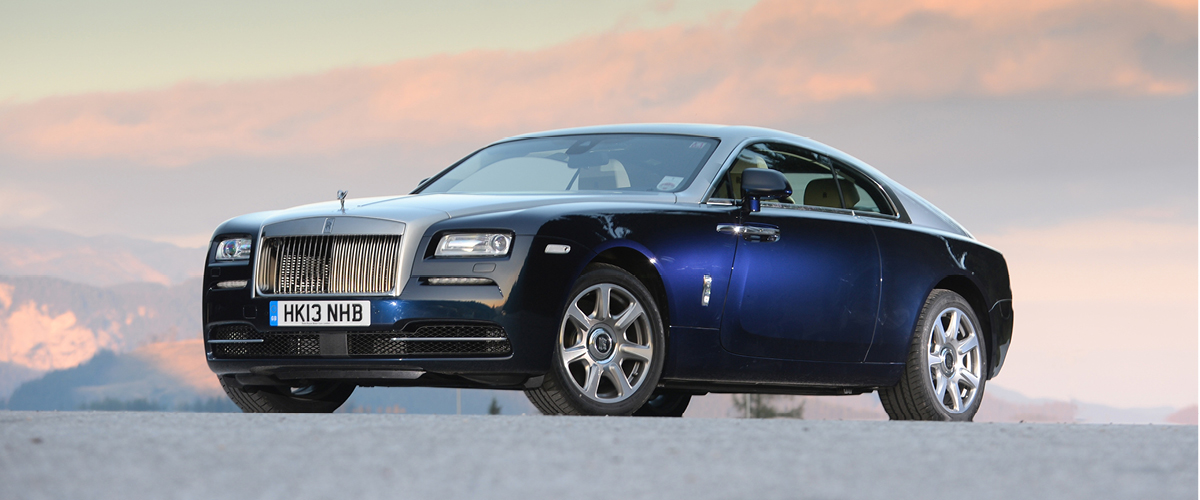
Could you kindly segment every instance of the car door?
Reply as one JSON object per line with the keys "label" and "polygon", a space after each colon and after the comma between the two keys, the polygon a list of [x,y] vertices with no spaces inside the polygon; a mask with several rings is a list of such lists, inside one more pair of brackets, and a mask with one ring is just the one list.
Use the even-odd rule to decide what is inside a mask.
{"label": "car door", "polygon": [[871,344],[878,312],[881,272],[879,250],[870,226],[857,218],[851,210],[844,208],[841,190],[851,191],[845,180],[835,180],[832,160],[821,154],[785,144],[761,143],[745,147],[727,173],[716,195],[736,196],[740,191],[740,173],[747,168],[770,168],[782,172],[794,189],[792,197],[773,202],[763,202],[761,212],[743,212],[736,228],[723,228],[738,240],[721,329],[721,344],[731,352],[749,356],[827,362],[853,362],[863,360]]}

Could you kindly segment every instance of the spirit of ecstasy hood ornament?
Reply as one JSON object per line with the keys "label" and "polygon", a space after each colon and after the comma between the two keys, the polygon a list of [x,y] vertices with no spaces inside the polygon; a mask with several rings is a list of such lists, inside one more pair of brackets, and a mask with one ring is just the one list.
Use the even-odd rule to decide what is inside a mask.
{"label": "spirit of ecstasy hood ornament", "polygon": [[345,199],[348,194],[348,190],[337,190],[337,198],[341,204],[340,212],[345,213]]}

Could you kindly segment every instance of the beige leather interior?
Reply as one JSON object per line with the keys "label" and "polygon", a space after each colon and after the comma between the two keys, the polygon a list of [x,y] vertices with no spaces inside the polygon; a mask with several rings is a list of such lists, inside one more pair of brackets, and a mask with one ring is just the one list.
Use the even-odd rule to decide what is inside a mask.
{"label": "beige leather interior", "polygon": [[622,163],[612,158],[607,164],[579,169],[579,176],[577,185],[579,190],[610,190],[630,187],[631,183],[626,170]]}
{"label": "beige leather interior", "polygon": [[[841,208],[837,184],[831,177],[826,179],[817,179],[809,182],[805,189],[804,196],[804,205],[834,208]],[[845,199],[847,207],[852,207],[858,203],[859,195],[853,183],[847,180],[841,180],[842,195]]]}

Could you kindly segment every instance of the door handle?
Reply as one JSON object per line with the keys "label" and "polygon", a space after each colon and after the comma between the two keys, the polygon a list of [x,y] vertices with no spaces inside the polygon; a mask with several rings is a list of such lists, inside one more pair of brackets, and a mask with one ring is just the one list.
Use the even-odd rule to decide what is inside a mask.
{"label": "door handle", "polygon": [[724,234],[741,235],[746,241],[776,242],[779,238],[780,232],[779,228],[727,224],[721,224],[716,227],[717,232]]}

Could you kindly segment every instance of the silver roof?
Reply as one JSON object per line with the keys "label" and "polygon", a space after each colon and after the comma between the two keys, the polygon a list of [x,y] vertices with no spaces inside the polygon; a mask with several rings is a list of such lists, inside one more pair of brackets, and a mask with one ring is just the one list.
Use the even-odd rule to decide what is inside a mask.
{"label": "silver roof", "polygon": [[717,138],[723,140],[736,140],[754,137],[770,137],[782,139],[805,139],[804,137],[782,131],[760,127],[707,124],[655,123],[642,123],[640,124],[625,124],[603,125],[560,129],[520,135],[519,137],[540,137],[566,135],[610,133],[649,133],[691,135]]}

